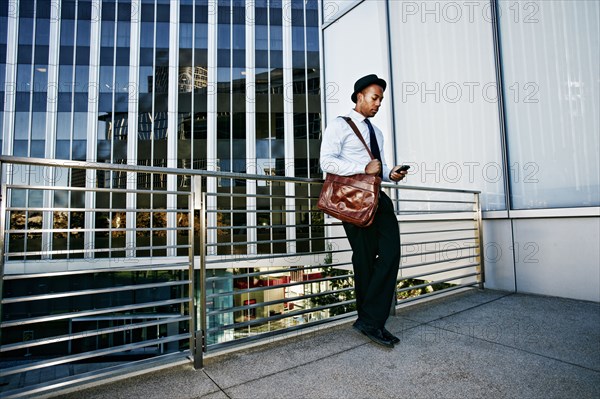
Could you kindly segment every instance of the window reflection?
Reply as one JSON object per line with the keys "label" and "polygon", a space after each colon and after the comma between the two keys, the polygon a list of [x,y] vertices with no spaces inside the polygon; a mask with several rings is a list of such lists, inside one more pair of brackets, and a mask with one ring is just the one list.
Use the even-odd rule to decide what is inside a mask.
{"label": "window reflection", "polygon": [[[246,140],[247,107],[246,50],[246,1],[219,1],[218,49],[216,94],[207,87],[207,59],[209,6],[203,1],[181,1],[179,32],[179,66],[176,92],[169,83],[170,19],[171,1],[140,1],[141,23],[140,29],[139,88],[137,119],[137,163],[166,167],[168,138],[176,136],[178,165],[182,167],[207,168],[207,138],[217,136],[217,170],[245,172],[247,167]],[[130,2],[103,1],[99,37],[91,37],[92,2],[65,0],[61,1],[56,129],[57,143],[54,156],[59,159],[88,159],[87,148],[95,148],[97,160],[117,163],[126,162],[129,125],[130,19],[132,10]],[[256,147],[259,173],[285,174],[283,97],[285,90],[283,76],[283,52],[282,3],[278,1],[258,1],[256,11],[255,73]],[[15,126],[14,155],[45,157],[46,119],[49,35],[37,36],[50,31],[49,18],[38,12],[36,30],[32,3],[46,7],[50,2],[22,2],[19,25]],[[317,11],[306,2],[293,2],[292,41],[293,86],[288,90],[294,95],[293,128],[297,176],[307,176],[315,168],[320,130]],[[207,129],[207,100],[211,95],[217,95],[216,132]],[[179,96],[174,133],[168,131],[168,98],[174,93]],[[219,215],[219,223],[235,226],[246,223],[246,213],[228,214]],[[158,174],[137,181],[144,187],[166,188],[166,177]],[[224,179],[219,184],[223,192],[245,191],[244,181]],[[99,77],[90,76],[90,49],[99,50]],[[108,187],[125,185],[125,180],[119,174],[107,174],[100,183]],[[267,223],[285,223],[281,213],[271,215],[266,211],[261,220]],[[97,123],[97,143],[87,143],[89,122]],[[230,231],[227,241],[245,239],[246,229],[241,228]],[[122,198],[98,195],[99,204],[115,206]],[[166,218],[145,215],[139,222],[166,224]],[[226,197],[222,206],[243,210],[246,201],[232,202]],[[84,197],[59,197],[66,204],[84,205]],[[117,215],[106,211],[105,224],[112,226]],[[91,84],[98,85],[98,98],[88,98]],[[149,246],[165,241],[165,235],[148,239]],[[267,201],[263,205],[265,211],[283,205]],[[264,185],[265,193],[280,191],[278,186]],[[89,110],[98,109],[97,121],[90,121]],[[225,247],[224,251],[245,251],[245,245],[237,249]],[[166,201],[157,201],[150,205],[166,207]],[[309,26],[305,39],[304,12]],[[0,33],[0,53],[6,37]],[[314,65],[306,74],[305,64]],[[276,233],[285,239],[285,230]],[[6,70],[0,67],[1,80]],[[273,250],[267,244],[262,250]]]}

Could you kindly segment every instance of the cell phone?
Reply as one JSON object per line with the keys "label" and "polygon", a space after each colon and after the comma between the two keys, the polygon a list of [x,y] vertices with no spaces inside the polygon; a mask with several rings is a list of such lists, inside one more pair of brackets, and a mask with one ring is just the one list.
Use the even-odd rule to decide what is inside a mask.
{"label": "cell phone", "polygon": [[410,170],[410,165],[401,165],[401,166],[395,169],[394,172],[407,171],[409,168]]}

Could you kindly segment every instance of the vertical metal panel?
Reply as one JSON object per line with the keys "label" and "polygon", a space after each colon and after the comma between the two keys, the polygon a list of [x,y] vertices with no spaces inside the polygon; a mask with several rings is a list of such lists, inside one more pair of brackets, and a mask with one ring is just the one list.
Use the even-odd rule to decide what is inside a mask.
{"label": "vertical metal panel", "polygon": [[[167,167],[172,168],[177,168],[177,159],[178,137],[177,133],[179,84],[178,86],[179,74],[179,17],[180,9],[179,2],[170,2],[169,48],[168,101],[168,123],[167,150]],[[175,191],[177,186],[177,176],[169,174],[167,177],[167,191]],[[167,228],[175,228],[177,225],[177,213],[167,213]],[[167,197],[167,209],[177,209],[177,197],[169,194]],[[172,246],[176,244],[177,240],[176,231],[167,231],[167,245]],[[168,256],[176,256],[176,252],[175,248],[171,248],[167,250]]]}
{"label": "vertical metal panel", "polygon": [[[202,202],[202,207],[200,211],[200,227],[199,231],[200,237],[199,243],[200,247],[199,291],[200,299],[198,331],[195,348],[194,359],[194,364],[196,368],[200,368],[203,364],[202,360],[204,351],[206,351],[207,310],[206,309],[207,304],[206,297],[206,259],[207,251],[206,247],[207,227],[207,197],[205,192],[201,194]],[[195,314],[197,309],[194,309]]]}
{"label": "vertical metal panel", "polygon": [[[218,45],[217,41],[218,23],[218,0],[208,0],[208,34],[207,65],[208,69],[207,80],[207,163],[206,168],[210,171],[217,171],[217,163],[217,59]],[[212,193],[217,192],[217,179],[214,177],[207,177],[207,191]],[[207,222],[209,226],[217,226],[217,214],[212,214],[208,216]],[[216,209],[216,197],[209,197],[207,207],[211,209]],[[214,230],[208,231],[208,238],[209,242],[215,242],[217,238]]]}
{"label": "vertical metal panel", "polygon": [[483,232],[482,213],[479,192],[475,196],[475,208],[477,224],[477,235],[478,249],[479,265],[478,269],[479,275],[478,281],[479,283],[480,289],[484,289],[485,277],[485,258],[484,253]]}
{"label": "vertical metal panel", "polygon": [[[9,14],[7,20],[6,70],[5,83],[4,113],[3,132],[2,131],[3,148],[2,154],[11,155],[14,153],[14,144],[15,106],[17,86],[16,82],[17,68],[18,35],[19,23],[18,13],[19,7],[18,0],[9,0]],[[9,181],[13,180],[9,176]]]}
{"label": "vertical metal panel", "polygon": [[[295,177],[294,140],[294,115],[293,104],[294,100],[293,79],[293,67],[292,22],[292,4],[291,0],[283,0],[282,5],[282,16],[283,56],[283,95],[284,117],[284,146],[285,176]],[[287,226],[286,235],[288,240],[295,240],[296,236],[296,214],[292,212],[288,212],[285,216]],[[295,185],[292,183],[285,183],[286,202],[286,209],[291,210],[295,209]],[[295,245],[288,245],[288,253],[295,253],[296,249]]]}
{"label": "vertical metal panel", "polygon": [[[255,0],[246,0],[245,52],[246,62],[246,130],[245,142],[246,144],[246,173],[251,174],[258,174],[256,147],[256,100],[255,37]],[[248,212],[246,216],[246,221],[248,226],[256,226],[257,222],[257,216],[256,211],[257,207],[255,195],[257,191],[257,184],[256,180],[248,180],[246,183],[246,192],[248,196],[246,199],[246,205]],[[248,241],[256,241],[257,237],[257,232],[256,228],[247,228],[247,235]],[[256,244],[249,244],[247,248],[247,253],[257,253]]]}
{"label": "vertical metal panel", "polygon": [[[140,89],[139,72],[141,18],[141,0],[132,0],[131,6],[130,27],[129,70],[128,99],[127,136],[127,157],[128,163],[133,164],[138,158],[138,137],[139,99]],[[125,256],[132,257],[136,257],[136,235],[135,231],[126,231],[126,241],[129,245]],[[129,210],[137,208],[137,193],[128,193],[126,196],[126,206]],[[126,185],[127,189],[132,190],[137,187],[137,173],[127,173],[127,181]],[[136,226],[137,221],[135,212],[126,212],[126,226],[131,227]]]}
{"label": "vertical metal panel", "polygon": [[[51,5],[49,45],[49,51],[47,88],[45,151],[46,158],[51,159],[55,158],[57,134],[56,129],[57,118],[58,88],[58,71],[60,44],[60,26],[59,3],[57,0],[53,0]],[[49,230],[53,225],[53,216],[52,212],[43,212],[43,221],[42,227]],[[44,207],[51,208],[54,203],[54,197],[50,191],[43,191],[43,201]],[[48,173],[44,173],[45,178],[43,184],[50,186],[54,185],[53,177],[55,172],[54,168],[48,168]],[[42,248],[52,248],[52,235],[46,232],[42,234]]]}
{"label": "vertical metal panel", "polygon": [[[7,164],[0,162],[0,301],[4,296],[4,290],[5,258],[5,245],[7,245],[5,238],[6,220],[7,196],[6,179],[8,174],[5,170],[8,166]],[[0,303],[0,323],[3,319],[3,311]],[[0,344],[2,341],[2,329],[0,329]]]}
{"label": "vertical metal panel", "polygon": [[[91,19],[90,46],[89,75],[88,112],[87,125],[86,160],[89,162],[97,162],[98,125],[99,87],[101,26],[102,4],[101,0],[92,0],[91,8],[92,12]],[[87,191],[85,197],[85,204],[86,208],[94,208],[96,204],[96,196],[94,191]],[[96,186],[96,173],[91,170],[86,170],[86,187],[91,188]],[[94,212],[85,212],[85,229],[93,229],[95,226],[95,216]],[[85,241],[91,247],[95,247],[95,235],[91,232],[84,232]],[[85,258],[91,258],[95,255],[91,253],[87,253]]]}

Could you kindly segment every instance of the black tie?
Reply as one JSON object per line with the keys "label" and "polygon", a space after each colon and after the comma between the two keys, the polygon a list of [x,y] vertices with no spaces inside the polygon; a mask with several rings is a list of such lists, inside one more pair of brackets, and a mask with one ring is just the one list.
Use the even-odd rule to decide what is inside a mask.
{"label": "black tie", "polygon": [[[370,140],[370,148],[374,158],[380,161],[381,163],[381,158],[380,151],[373,126],[372,125],[368,119],[364,120],[367,125],[369,130]],[[381,170],[380,175],[380,177],[383,177],[383,174]]]}

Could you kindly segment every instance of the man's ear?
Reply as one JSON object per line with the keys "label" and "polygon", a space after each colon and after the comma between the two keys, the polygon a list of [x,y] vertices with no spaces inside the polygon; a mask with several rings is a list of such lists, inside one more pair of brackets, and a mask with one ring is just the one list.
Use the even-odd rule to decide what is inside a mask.
{"label": "man's ear", "polygon": [[364,97],[364,93],[361,91],[357,93],[357,103],[356,101],[357,105]]}

